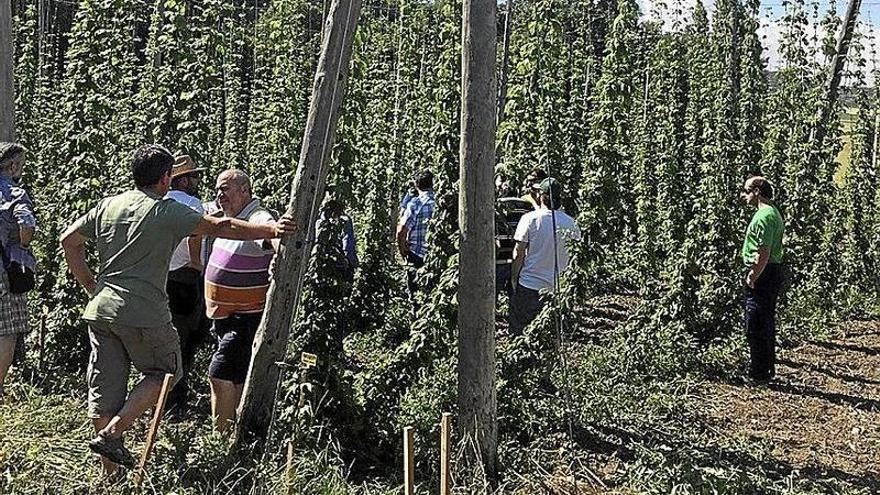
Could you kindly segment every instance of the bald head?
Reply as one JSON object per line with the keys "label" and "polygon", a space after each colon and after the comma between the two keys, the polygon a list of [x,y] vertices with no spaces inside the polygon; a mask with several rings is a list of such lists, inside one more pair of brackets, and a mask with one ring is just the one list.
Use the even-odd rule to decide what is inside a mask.
{"label": "bald head", "polygon": [[249,175],[243,171],[236,169],[230,169],[223,172],[218,176],[216,186],[217,202],[227,216],[237,216],[246,205],[252,201],[251,185]]}
{"label": "bald head", "polygon": [[218,181],[223,179],[227,180],[229,184],[244,188],[250,191],[251,185],[250,179],[247,173],[238,169],[228,169],[220,174],[218,177]]}

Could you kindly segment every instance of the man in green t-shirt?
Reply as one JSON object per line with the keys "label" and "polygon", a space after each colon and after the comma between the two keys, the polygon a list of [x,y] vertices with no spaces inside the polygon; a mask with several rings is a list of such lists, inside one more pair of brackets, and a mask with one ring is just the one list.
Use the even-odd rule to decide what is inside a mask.
{"label": "man in green t-shirt", "polygon": [[[71,272],[91,298],[82,317],[88,322],[91,354],[87,375],[89,413],[98,435],[88,443],[91,450],[101,455],[105,471],[114,472],[118,463],[133,468],[135,459],[122,443],[122,435],[144,412],[156,403],[164,376],[172,373],[179,380],[182,371],[181,352],[177,333],[173,327],[166,290],[168,269],[172,253],[185,237],[197,235],[247,240],[276,238],[296,230],[293,222],[285,217],[276,223],[258,225],[234,219],[205,216],[172,199],[165,199],[171,180],[171,169],[176,159],[162,146],[147,145],[134,152],[131,167],[136,189],[103,200],[94,208],[70,225],[60,240]],[[94,242],[100,265],[96,279],[86,261],[86,244],[89,240]],[[131,365],[144,375],[129,394],[126,385]]]}
{"label": "man in green t-shirt", "polygon": [[748,271],[745,282],[745,330],[750,352],[749,380],[757,384],[766,383],[775,376],[775,308],[782,279],[781,266],[783,259],[783,247],[782,243],[784,226],[783,218],[775,206],[770,202],[773,197],[773,186],[764,178],[756,175],[745,182],[742,197],[750,205],[758,208],[747,229],[742,249],[742,259]]}

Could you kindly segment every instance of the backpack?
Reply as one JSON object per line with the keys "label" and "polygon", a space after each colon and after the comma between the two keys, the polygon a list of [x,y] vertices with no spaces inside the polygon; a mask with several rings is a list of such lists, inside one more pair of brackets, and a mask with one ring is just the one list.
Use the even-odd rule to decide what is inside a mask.
{"label": "backpack", "polygon": [[35,288],[35,273],[30,268],[15,261],[11,261],[5,247],[0,243],[0,255],[2,255],[2,260],[4,268],[7,273],[9,282],[9,292],[15,295],[27,293]]}

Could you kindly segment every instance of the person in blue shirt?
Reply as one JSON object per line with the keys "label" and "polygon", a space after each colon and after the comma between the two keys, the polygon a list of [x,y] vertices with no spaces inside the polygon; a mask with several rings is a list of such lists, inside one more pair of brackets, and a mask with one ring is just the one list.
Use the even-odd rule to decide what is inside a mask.
{"label": "person in blue shirt", "polygon": [[3,395],[3,383],[8,370],[12,363],[18,339],[29,331],[26,292],[18,293],[9,275],[14,270],[22,271],[27,268],[33,273],[36,265],[36,261],[29,247],[36,225],[33,204],[27,193],[20,185],[20,181],[25,163],[26,148],[16,143],[0,142],[0,252],[0,310],[0,395]]}
{"label": "person in blue shirt", "polygon": [[410,201],[414,198],[418,196],[418,191],[415,186],[415,181],[410,181],[402,198],[399,204],[399,212],[398,217],[402,216],[408,205]]}
{"label": "person in blue shirt", "polygon": [[402,212],[397,229],[397,242],[398,252],[407,264],[406,288],[413,314],[417,311],[418,305],[415,300],[415,295],[419,288],[416,283],[416,274],[418,269],[424,266],[426,256],[429,250],[426,238],[428,227],[433,214],[435,202],[433,187],[434,174],[429,170],[424,170],[417,173],[414,180],[418,195],[411,199]]}

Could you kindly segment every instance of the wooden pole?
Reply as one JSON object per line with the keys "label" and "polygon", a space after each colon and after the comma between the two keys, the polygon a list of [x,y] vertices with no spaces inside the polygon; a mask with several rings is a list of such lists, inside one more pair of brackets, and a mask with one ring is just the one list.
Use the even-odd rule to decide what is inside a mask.
{"label": "wooden pole", "polygon": [[[334,142],[336,123],[345,88],[354,36],[361,8],[361,0],[334,0],[330,4],[320,58],[317,67],[310,109],[304,135],[298,167],[291,189],[291,196],[285,214],[294,219],[299,228],[297,232],[281,239],[281,245],[275,260],[275,273],[269,289],[264,314],[255,338],[251,364],[244,388],[239,422],[236,429],[234,447],[239,448],[256,440],[266,438],[270,424],[279,377],[279,369],[275,363],[284,360],[293,318],[297,311],[304,276],[311,252],[314,227],[319,203],[323,196],[328,167],[327,162]],[[263,442],[255,442],[256,449],[262,448]]]}
{"label": "wooden pole", "polygon": [[406,427],[403,429],[404,451],[404,461],[403,465],[404,477],[404,495],[414,495],[415,486],[414,482],[415,476],[414,439],[414,429],[411,427]]}
{"label": "wooden pole", "polygon": [[815,123],[811,131],[810,142],[812,149],[811,159],[813,166],[819,160],[831,113],[836,107],[843,70],[848,54],[850,44],[855,28],[861,0],[849,0],[847,8],[836,44],[836,48],[825,84],[823,97],[819,102],[819,106]]}
{"label": "wooden pole", "polygon": [[0,5],[0,141],[15,142],[15,117],[14,112],[15,102],[14,73],[13,69],[14,61],[11,2],[7,0],[1,0]]}
{"label": "wooden pole", "polygon": [[460,230],[460,266],[458,296],[459,311],[458,316],[458,376],[459,438],[477,447],[478,456],[468,448],[463,462],[473,465],[480,462],[488,476],[494,477],[497,448],[497,421],[495,381],[495,302],[494,190],[496,91],[495,83],[496,33],[496,0],[465,0],[463,6],[462,51],[462,94],[460,160],[459,224]]}
{"label": "wooden pole", "polygon": [[452,413],[443,413],[441,421],[441,438],[440,453],[441,457],[440,480],[440,495],[450,495],[451,486],[450,465],[450,457],[451,453],[450,444]]}
{"label": "wooden pole", "polygon": [[135,485],[140,486],[144,477],[146,465],[149,459],[158,434],[161,419],[163,415],[168,394],[173,386],[174,374],[166,374],[164,378],[162,386],[152,420],[149,428],[145,446],[141,458],[135,478]]}

